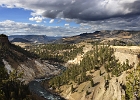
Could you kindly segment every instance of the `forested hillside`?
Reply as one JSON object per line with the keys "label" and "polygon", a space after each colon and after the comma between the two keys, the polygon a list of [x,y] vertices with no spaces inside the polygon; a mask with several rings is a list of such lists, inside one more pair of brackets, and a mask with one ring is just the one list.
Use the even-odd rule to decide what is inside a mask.
{"label": "forested hillside", "polygon": [[86,76],[86,72],[89,71],[93,70],[92,69],[96,70],[100,70],[100,67],[104,66],[106,70],[106,72],[111,73],[112,77],[113,75],[118,76],[120,76],[122,72],[133,67],[129,65],[129,61],[127,59],[126,63],[122,64],[119,63],[117,59],[116,61],[114,54],[113,56],[113,49],[108,46],[103,46],[105,45],[101,46],[95,45],[93,51],[87,52],[87,53],[84,57],[80,64],[81,65],[71,65],[64,74],[55,78],[51,81],[50,80],[51,85],[58,87],[61,85],[69,83],[71,81],[73,81],[79,84],[80,83],[84,82],[85,81],[92,80],[92,77],[88,76]]}
{"label": "forested hillside", "polygon": [[[115,54],[122,51],[120,54],[127,52],[129,56],[135,54],[136,59],[139,60],[140,56],[138,51],[139,47],[133,50],[132,48],[124,47],[118,49],[119,45],[115,47],[118,41],[114,41],[115,45],[110,47],[110,44],[106,45],[100,41],[85,41],[80,43],[74,44],[42,44],[32,45],[25,48],[25,50],[18,46],[16,46],[10,43],[5,35],[2,35],[0,46],[0,89],[1,89],[0,93],[0,97],[3,100],[31,100],[37,98],[31,94],[28,88],[28,85],[24,84],[25,79],[27,83],[35,78],[46,77],[56,75],[55,77],[42,83],[46,88],[46,89],[57,93],[70,100],[93,100],[91,99],[100,100],[108,100],[109,97],[112,100],[140,100],[140,64],[136,65],[130,61],[128,59],[124,59],[124,62],[122,63],[116,58]],[[80,63],[71,63],[67,64],[66,69],[59,76],[58,74],[61,68],[55,66],[56,62],[64,65],[70,61],[76,59],[78,54],[79,60]],[[6,60],[9,65],[7,66],[12,66],[12,72],[9,67],[5,68],[5,64]],[[49,64],[48,62],[52,62],[54,65]],[[125,54],[122,55],[125,56]]]}
{"label": "forested hillside", "polygon": [[[113,80],[115,77],[119,77],[125,72],[127,72],[128,77],[127,78],[126,84],[121,82],[119,86],[125,91],[125,95],[122,95],[122,100],[133,100],[133,98],[138,98],[135,100],[139,100],[140,99],[140,95],[139,76],[140,73],[139,66],[134,70],[135,72],[132,71],[128,72],[128,70],[130,70],[134,68],[134,64],[130,65],[128,59],[126,59],[126,62],[122,63],[120,63],[118,59],[116,59],[114,55],[114,51],[110,46],[106,45],[99,45],[96,43],[97,44],[93,44],[93,50],[90,51],[86,53],[83,58],[79,65],[70,65],[64,73],[62,73],[62,75],[54,77],[54,78],[49,81],[49,87],[50,87],[54,90],[59,92],[60,93],[66,90],[63,88],[65,85],[71,88],[71,93],[74,94],[74,93],[76,94],[79,90],[79,86],[85,83],[83,82],[85,82],[88,84],[90,82],[89,88],[93,88],[101,82],[98,83],[94,82],[94,77],[103,77],[105,85],[104,86],[105,91],[109,89],[110,87],[109,85],[114,83],[110,83],[112,78]],[[92,90],[90,89],[86,89],[81,92],[84,92],[85,90],[87,96],[90,94],[92,94]],[[93,76],[94,72],[95,73],[98,72],[99,74],[99,76]],[[103,72],[102,68],[103,69],[104,67],[105,71]],[[117,82],[117,79],[116,80]]]}
{"label": "forested hillside", "polygon": [[28,51],[29,49],[29,51],[34,53],[38,55],[39,55],[40,58],[45,60],[49,60],[59,62],[63,62],[63,63],[68,61],[69,60],[74,59],[77,55],[78,54],[82,53],[83,51],[83,46],[79,46],[79,47],[74,44],[40,44],[42,45],[37,45],[29,47]]}
{"label": "forested hillside", "polygon": [[[0,45],[0,100],[18,100],[16,99],[21,100],[32,100],[33,98],[29,90],[28,89],[28,85],[24,85],[20,80],[22,77],[22,73],[20,74],[18,74],[16,70],[13,71],[8,74],[7,71],[4,66],[5,66],[3,62],[3,59],[9,59],[10,57],[16,60],[20,60],[21,61],[25,60],[27,55],[29,54],[28,52],[24,50],[19,47],[13,45],[8,42],[5,41],[8,41],[6,36],[4,35],[0,35],[1,42]],[[13,53],[18,51],[21,51],[23,53],[22,58],[20,56],[21,54],[14,55]],[[31,53],[29,56],[31,57]]]}

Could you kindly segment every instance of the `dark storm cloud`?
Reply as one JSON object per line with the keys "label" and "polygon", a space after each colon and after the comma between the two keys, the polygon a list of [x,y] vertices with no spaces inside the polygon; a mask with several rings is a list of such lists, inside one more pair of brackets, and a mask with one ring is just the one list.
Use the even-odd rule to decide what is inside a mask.
{"label": "dark storm cloud", "polygon": [[47,10],[49,11],[45,11],[42,15],[45,17],[51,18],[54,19],[57,17],[58,13],[60,13],[60,11],[56,10]]}
{"label": "dark storm cloud", "polygon": [[19,0],[21,1],[17,0],[12,1],[10,0],[1,0],[3,1],[0,1],[1,6],[2,4],[9,5],[6,7],[15,7],[27,9],[32,10],[35,15],[41,15],[47,18],[53,18],[51,19],[59,18],[74,19],[84,21],[94,21],[108,19],[112,18],[125,17],[133,16],[138,15],[140,14],[140,1],[138,0]]}
{"label": "dark storm cloud", "polygon": [[[1,32],[6,32],[10,34],[13,32],[18,33],[22,32],[25,34],[31,33],[34,34],[38,34],[38,33],[42,34],[46,34],[46,31],[48,35],[74,35],[79,34],[85,32],[92,32],[98,30],[140,30],[140,0],[13,0],[0,0],[0,5],[6,4],[5,5],[5,7],[10,8],[21,8],[32,11],[31,16],[32,14],[32,18],[29,18],[29,20],[38,22],[42,22],[45,18],[52,18],[49,23],[52,23],[55,19],[55,18],[61,21],[61,19],[67,21],[68,23],[63,28],[61,27],[46,27],[42,26],[23,23],[12,22],[10,21],[0,22],[0,28]],[[69,22],[71,21],[80,24],[80,26],[76,28],[70,26]]]}
{"label": "dark storm cloud", "polygon": [[[50,4],[46,10],[43,14],[44,17],[51,18],[64,17],[62,18],[76,19],[84,21],[91,21],[102,20],[111,18],[122,17],[132,16],[135,15],[140,14],[140,1],[130,2],[126,2],[128,1],[121,2],[121,0],[88,0],[76,0],[72,3],[73,2],[69,2],[70,0],[64,2],[64,0],[63,0],[63,4],[62,2],[58,3],[59,1],[52,2],[55,4]],[[131,0],[127,0],[129,1]]]}
{"label": "dark storm cloud", "polygon": [[131,12],[127,14],[130,15],[139,15],[140,13],[140,1],[136,1],[132,3],[128,3],[124,4],[124,8],[129,10]]}
{"label": "dark storm cloud", "polygon": [[[51,18],[55,18],[60,17],[72,19],[87,20],[94,20],[101,19],[107,16],[101,16],[100,15],[101,15],[105,12],[99,11],[101,12],[97,12],[96,9],[99,7],[94,6],[97,4],[97,0],[77,0],[69,2],[70,0],[67,1],[62,3],[62,2],[60,3],[54,2],[57,3],[53,5],[49,5],[47,9],[43,14],[43,16]],[[96,16],[98,16],[98,17],[97,19]],[[99,15],[100,16],[100,17],[99,19]]]}

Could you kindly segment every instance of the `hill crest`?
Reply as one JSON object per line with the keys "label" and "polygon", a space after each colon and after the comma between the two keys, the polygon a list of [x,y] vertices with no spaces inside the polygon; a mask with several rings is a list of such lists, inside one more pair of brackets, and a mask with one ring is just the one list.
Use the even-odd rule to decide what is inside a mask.
{"label": "hill crest", "polygon": [[78,43],[85,40],[98,40],[103,41],[101,40],[115,39],[120,40],[125,42],[129,42],[128,41],[135,43],[133,44],[140,44],[140,31],[132,31],[118,30],[114,30],[112,31],[108,30],[104,30],[102,31],[96,31],[92,33],[83,33],[79,35],[68,37],[62,38],[60,41],[60,42],[65,43]]}

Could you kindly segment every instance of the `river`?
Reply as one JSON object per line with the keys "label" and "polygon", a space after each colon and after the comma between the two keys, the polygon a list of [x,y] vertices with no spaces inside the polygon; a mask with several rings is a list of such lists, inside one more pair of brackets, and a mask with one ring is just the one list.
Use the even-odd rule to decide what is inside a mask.
{"label": "river", "polygon": [[[35,80],[30,82],[29,85],[29,90],[34,93],[41,97],[42,97],[47,100],[65,100],[65,99],[58,95],[52,93],[45,89],[41,84],[41,83],[43,80],[47,80],[50,79],[49,77],[48,79],[35,79]],[[67,69],[63,67],[61,68],[62,72]],[[60,73],[60,75],[61,75],[61,74]]]}
{"label": "river", "polygon": [[33,80],[35,81],[31,81],[29,84],[29,87],[30,91],[42,97],[47,100],[66,100],[61,97],[55,94],[53,94],[45,89],[43,86],[42,88],[41,81],[39,81]]}

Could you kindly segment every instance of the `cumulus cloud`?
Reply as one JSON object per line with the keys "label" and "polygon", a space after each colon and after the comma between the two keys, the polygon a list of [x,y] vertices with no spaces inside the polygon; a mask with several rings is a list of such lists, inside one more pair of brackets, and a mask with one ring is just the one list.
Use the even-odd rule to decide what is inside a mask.
{"label": "cumulus cloud", "polygon": [[[91,30],[99,30],[104,29],[102,30],[109,29],[129,29],[136,30],[140,27],[139,23],[140,15],[140,1],[138,0],[1,0],[0,3],[0,5],[3,7],[14,8],[22,8],[33,11],[31,14],[33,17],[28,20],[40,22],[44,19],[41,19],[45,17],[47,18],[51,18],[50,23],[52,23],[56,18],[59,19],[74,21],[82,25],[81,26],[85,25],[88,26],[90,25],[92,27]],[[43,17],[38,17],[38,16],[42,16]],[[66,32],[67,33],[71,31]],[[64,27],[67,28],[69,27]]]}
{"label": "cumulus cloud", "polygon": [[117,18],[107,19],[103,21],[93,21],[86,23],[81,23],[79,27],[72,27],[68,25],[70,24],[65,24],[66,27],[54,26],[45,26],[37,24],[24,23],[11,21],[12,20],[8,20],[1,22],[0,23],[0,34],[13,35],[17,35],[17,34],[21,35],[34,34],[52,36],[71,36],[76,35],[87,32],[91,32],[91,33],[97,30],[139,30],[140,26],[140,16],[136,16],[128,19],[121,18]]}
{"label": "cumulus cloud", "polygon": [[10,7],[16,7],[20,8],[29,9],[33,11],[32,15],[34,16],[41,15],[45,17],[54,19],[57,18],[63,18],[76,19],[84,21],[92,21],[101,20],[118,17],[125,17],[127,16],[140,14],[140,9],[139,11],[140,5],[140,1],[136,0],[52,0],[39,0],[41,1],[35,0],[14,0],[1,0],[0,3],[1,6]]}
{"label": "cumulus cloud", "polygon": [[38,16],[34,17],[29,18],[30,21],[36,21],[37,23],[42,22],[42,20],[45,18]]}
{"label": "cumulus cloud", "polygon": [[[3,34],[1,33],[8,35],[25,35],[29,34],[27,35],[31,34],[29,35],[34,34],[42,35],[53,36],[70,36],[80,34],[80,33],[89,31],[88,29],[80,27],[81,28],[77,27],[68,27],[52,26],[45,26],[37,24],[32,24],[26,23],[16,22],[9,20],[4,21],[0,22],[0,34]],[[90,29],[91,31],[89,32],[94,32],[92,31],[94,30]]]}
{"label": "cumulus cloud", "polygon": [[48,22],[51,23],[55,22],[54,21],[54,19],[52,19]]}
{"label": "cumulus cloud", "polygon": [[66,27],[69,27],[69,24],[65,24]]}

